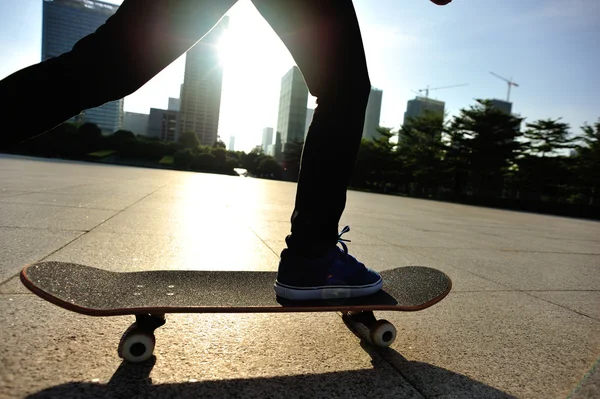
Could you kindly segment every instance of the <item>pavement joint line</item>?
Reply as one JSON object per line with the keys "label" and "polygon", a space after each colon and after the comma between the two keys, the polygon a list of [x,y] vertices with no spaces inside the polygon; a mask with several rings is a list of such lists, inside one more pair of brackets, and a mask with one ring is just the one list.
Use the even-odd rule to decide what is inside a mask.
{"label": "pavement joint line", "polygon": [[30,203],[26,203],[15,201],[4,201],[5,198],[11,198],[9,197],[0,197],[0,203],[17,204],[24,204],[29,205],[44,206],[60,208],[83,209],[96,210],[115,211],[119,211],[119,209],[98,208],[94,207],[80,206],[65,205],[45,203],[40,203],[34,202]]}
{"label": "pavement joint line", "polygon": [[[393,353],[391,348],[380,348],[372,346],[365,342],[360,345],[369,355],[369,356],[373,357],[372,353],[374,353],[381,359],[385,362],[405,381],[424,399],[427,399],[427,397],[423,391],[415,384],[411,380],[395,363],[392,359],[388,359],[387,353]],[[403,356],[399,353],[397,354],[403,358]]]}
{"label": "pavement joint line", "polygon": [[[519,292],[550,304],[564,309],[575,313],[585,317],[596,321],[600,321],[600,320],[581,312],[574,310],[562,305],[555,303],[544,298],[539,297],[529,292],[533,290],[513,289],[504,291],[507,292]],[[506,287],[510,289],[511,287],[503,283],[488,279],[482,276],[454,265],[455,264],[450,264],[450,266],[454,267],[464,272],[469,273],[473,275],[483,279]],[[443,262],[445,262],[429,255],[422,255],[434,260]]]}
{"label": "pavement joint line", "polygon": [[[513,288],[503,283],[495,281],[485,277],[472,272],[473,271],[466,270],[454,265],[449,263],[442,259],[443,260],[441,260],[436,257],[432,257],[431,255],[423,254],[407,249],[408,251],[414,253],[412,254],[417,254],[436,261],[441,262],[449,266],[453,267],[457,269],[475,276],[484,280],[490,282],[503,286],[510,290],[514,290]],[[410,247],[404,247],[405,249]]]}
{"label": "pavement joint line", "polygon": [[551,251],[546,251],[524,250],[520,250],[502,249],[498,249],[499,251],[504,252],[518,252],[533,253],[537,253],[567,255],[583,255],[596,256],[600,255],[600,253],[577,252],[573,252]]}
{"label": "pavement joint line", "polygon": [[280,257],[280,254],[277,254],[277,252],[261,237],[255,232],[250,225],[246,226],[260,241],[270,249],[273,254],[275,254],[275,256]]}
{"label": "pavement joint line", "polygon": [[32,295],[36,296],[33,293],[29,292],[21,292],[17,293],[0,293],[0,296],[16,296],[14,295],[21,296]]}
{"label": "pavement joint line", "polygon": [[[158,191],[161,187],[153,191],[154,192],[149,193],[127,207],[117,212],[91,229],[81,234],[76,237],[50,253],[44,256],[36,261],[30,263],[37,263],[46,259],[61,250],[75,241],[86,235],[95,229],[113,218],[126,210],[132,206]],[[19,276],[20,272],[10,277],[6,280],[0,284],[1,285],[11,280],[11,279]]]}
{"label": "pavement joint line", "polygon": [[523,291],[530,292],[600,292],[600,290],[594,289],[529,289]]}
{"label": "pavement joint line", "polygon": [[16,276],[18,275],[13,275],[15,276],[11,276],[6,280],[2,282],[0,282],[0,287],[1,287],[5,284],[9,283],[12,280],[18,277]]}
{"label": "pavement joint line", "polygon": [[22,229],[43,230],[53,231],[70,232],[77,232],[86,233],[90,231],[91,230],[70,229],[52,228],[46,227],[24,226],[6,226],[0,225],[0,228],[15,229]]}
{"label": "pavement joint line", "polygon": [[524,291],[520,291],[526,294],[535,298],[564,309],[575,313],[590,319],[593,320],[600,322],[600,319],[597,318],[568,307],[567,306],[552,302],[552,301],[532,294]]}
{"label": "pavement joint line", "polygon": [[[43,260],[57,252],[61,250],[81,237],[88,233],[83,233],[74,238],[55,250],[39,259],[35,261],[28,263],[31,264],[39,262]],[[20,271],[13,276],[9,276],[9,278],[0,284],[1,285],[5,284],[6,283],[14,278],[18,277],[20,273]]]}

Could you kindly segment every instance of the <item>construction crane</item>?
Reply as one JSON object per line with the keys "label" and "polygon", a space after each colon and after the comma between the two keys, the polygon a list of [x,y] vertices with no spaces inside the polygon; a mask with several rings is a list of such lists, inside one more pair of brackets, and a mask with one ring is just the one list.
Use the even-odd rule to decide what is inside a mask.
{"label": "construction crane", "polygon": [[519,87],[520,86],[511,79],[513,78],[507,79],[505,78],[496,74],[495,73],[490,71],[490,73],[498,78],[503,80],[507,82],[508,86],[507,98],[507,102],[509,102],[510,96],[511,86]]}
{"label": "construction crane", "polygon": [[460,84],[456,85],[447,86],[441,87],[431,88],[430,89],[428,85],[427,88],[423,89],[419,89],[418,92],[420,93],[424,91],[425,93],[425,98],[428,98],[429,92],[431,90],[437,90],[451,88],[465,86],[469,85],[467,84]]}

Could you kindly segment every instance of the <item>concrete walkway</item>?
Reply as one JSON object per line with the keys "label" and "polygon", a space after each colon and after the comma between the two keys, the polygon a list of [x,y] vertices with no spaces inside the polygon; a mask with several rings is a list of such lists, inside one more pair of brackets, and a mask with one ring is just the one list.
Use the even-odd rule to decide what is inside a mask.
{"label": "concrete walkway", "polygon": [[397,325],[399,335],[391,350],[374,350],[349,331],[335,313],[264,315],[170,315],[166,326],[157,330],[156,358],[148,364],[133,366],[121,362],[115,353],[120,335],[131,322],[131,317],[93,318],[65,311],[30,294],[19,282],[18,273],[24,264],[47,259],[77,262],[110,270],[193,269],[240,270],[276,270],[294,200],[295,184],[253,179],[0,155],[0,398],[151,397],[276,397],[505,398],[565,398],[578,386],[575,397],[594,397],[599,379],[590,371],[600,355],[600,223],[596,222],[354,192],[350,192],[342,224],[351,225],[349,251],[375,270],[411,265],[431,266],[447,273],[454,280],[454,289],[444,301],[422,312],[380,314]]}

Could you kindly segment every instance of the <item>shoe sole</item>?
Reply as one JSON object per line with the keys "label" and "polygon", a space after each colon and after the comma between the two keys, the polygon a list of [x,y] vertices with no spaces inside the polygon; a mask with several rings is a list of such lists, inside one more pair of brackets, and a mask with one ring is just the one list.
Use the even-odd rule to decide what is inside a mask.
{"label": "shoe sole", "polygon": [[278,296],[291,300],[320,300],[339,299],[368,296],[375,293],[381,289],[383,284],[382,278],[376,282],[371,284],[359,286],[334,286],[312,287],[296,287],[283,284],[276,282],[274,288]]}

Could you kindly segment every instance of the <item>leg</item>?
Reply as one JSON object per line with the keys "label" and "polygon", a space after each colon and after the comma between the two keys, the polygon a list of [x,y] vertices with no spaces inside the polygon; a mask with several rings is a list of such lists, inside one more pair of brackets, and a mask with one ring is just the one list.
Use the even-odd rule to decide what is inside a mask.
{"label": "leg", "polygon": [[380,274],[367,268],[348,253],[345,244],[343,251],[337,247],[338,237],[338,223],[345,206],[346,192],[360,143],[370,85],[360,31],[351,0],[253,0],[258,10],[267,20],[289,49],[304,76],[307,86],[318,102],[303,150],[294,211],[291,218],[292,232],[286,239],[288,246],[281,254],[275,290],[278,296],[294,300],[332,300],[338,304],[347,298],[370,295],[380,290],[383,283]]}
{"label": "leg", "polygon": [[317,97],[318,106],[315,111],[303,151],[294,211],[292,217],[292,234],[286,238],[289,250],[319,256],[337,243],[339,219],[345,207],[347,189],[361,139],[366,107],[370,90],[370,84],[359,26],[351,0],[324,1],[320,0],[253,0],[255,5],[289,49],[304,77],[311,94]]}
{"label": "leg", "polygon": [[[191,47],[209,31],[237,0],[181,0],[157,1],[125,0],[114,15],[94,33],[83,38],[67,53],[21,70],[0,81],[0,100],[4,105],[5,124],[3,130],[5,136],[0,139],[0,148],[5,148],[47,131],[85,109],[92,108],[123,97],[134,92]],[[56,93],[68,91],[67,101],[56,101]],[[35,110],[36,118],[29,118],[31,110]]]}

